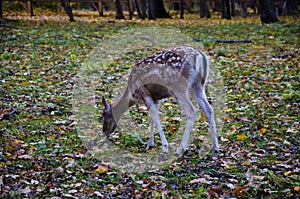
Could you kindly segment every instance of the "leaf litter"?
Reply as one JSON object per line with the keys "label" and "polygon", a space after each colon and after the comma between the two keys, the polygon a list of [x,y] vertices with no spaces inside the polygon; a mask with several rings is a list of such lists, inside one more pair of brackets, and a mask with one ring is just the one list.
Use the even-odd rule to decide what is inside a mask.
{"label": "leaf litter", "polygon": [[[29,21],[20,17],[17,21],[9,22],[14,28],[1,28],[1,90],[0,117],[1,147],[0,177],[1,197],[7,198],[14,197],[54,198],[63,196],[69,198],[99,197],[104,198],[210,198],[252,198],[256,197],[277,198],[298,198],[300,193],[299,102],[300,97],[299,86],[299,22],[295,23],[292,18],[285,18],[285,23],[260,26],[257,18],[253,17],[241,20],[221,21],[216,19],[206,20],[190,18],[179,23],[160,20],[150,23],[167,27],[171,24],[192,37],[202,42],[215,64],[221,67],[226,93],[226,104],[223,130],[219,135],[221,142],[221,152],[216,156],[209,155],[204,157],[198,154],[196,144],[201,144],[201,135],[196,135],[195,143],[191,143],[188,151],[172,164],[158,170],[141,174],[118,173],[88,153],[77,135],[76,124],[72,118],[71,102],[73,78],[90,50],[105,38],[125,27],[146,25],[148,21],[116,22],[112,25],[101,19],[88,23],[84,21],[72,23],[52,18],[41,21]],[[122,59],[115,63],[107,78],[100,82],[101,91],[108,93],[113,85],[105,85],[117,76],[128,75],[129,66],[121,67]],[[141,150],[148,138],[133,138],[125,134],[120,142],[133,150]],[[178,121],[170,116],[166,121],[171,136],[176,136]],[[240,44],[236,43],[220,43],[212,42],[221,39],[243,40],[251,39],[251,43]],[[141,59],[147,52],[137,54],[131,54],[124,60],[131,64],[130,59]],[[138,117],[147,122],[144,109],[141,105]],[[172,102],[167,102],[166,107],[173,107]],[[273,56],[284,53],[288,56]],[[198,122],[203,123],[204,119]]]}

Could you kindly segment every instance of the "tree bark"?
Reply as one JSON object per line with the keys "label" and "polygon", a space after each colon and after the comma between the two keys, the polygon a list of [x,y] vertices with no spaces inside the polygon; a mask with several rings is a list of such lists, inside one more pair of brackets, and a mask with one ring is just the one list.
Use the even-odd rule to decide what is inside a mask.
{"label": "tree bark", "polygon": [[180,19],[184,19],[184,0],[180,0]]}
{"label": "tree bark", "polygon": [[231,16],[236,16],[235,7],[235,0],[231,0]]}
{"label": "tree bark", "polygon": [[116,12],[116,19],[125,19],[124,14],[123,16],[123,11],[122,6],[120,0],[114,0]]}
{"label": "tree bark", "polygon": [[144,20],[147,16],[146,11],[147,13],[146,8],[146,0],[141,0],[141,17],[142,15],[141,19]]}
{"label": "tree bark", "polygon": [[98,8],[99,16],[103,17],[104,16],[103,9],[103,0],[100,0],[98,3]]}
{"label": "tree bark", "polygon": [[129,19],[132,20],[133,14],[132,10],[133,11],[132,3],[131,0],[127,0],[128,8],[129,15]]}
{"label": "tree bark", "polygon": [[210,11],[207,5],[207,4],[206,0],[199,0],[199,8],[200,16],[201,18],[205,17],[209,18],[211,17],[210,15]]}
{"label": "tree bark", "polygon": [[70,19],[70,21],[75,21],[74,16],[73,18],[72,10],[70,6],[70,0],[61,0],[61,4],[65,11],[68,15]]}
{"label": "tree bark", "polygon": [[154,20],[155,18],[153,10],[153,4],[152,0],[145,0],[147,1],[146,6],[148,19],[150,20]]}
{"label": "tree bark", "polygon": [[139,19],[140,18],[142,18],[142,15],[138,4],[137,0],[134,0],[134,5],[137,11]]}
{"label": "tree bark", "polygon": [[221,0],[222,12],[222,18],[231,19],[230,9],[230,5],[229,0]]}
{"label": "tree bark", "polygon": [[271,0],[259,0],[260,14],[261,21],[263,24],[266,23],[272,23],[277,22],[279,21],[276,15],[276,11],[274,6],[272,5]]}
{"label": "tree bark", "polygon": [[169,14],[166,11],[164,7],[163,0],[147,0],[150,1],[152,5],[154,18],[171,18]]}
{"label": "tree bark", "polygon": [[2,0],[0,0],[0,18],[4,17],[3,16],[2,9]]}
{"label": "tree bark", "polygon": [[297,8],[297,0],[288,0],[287,2],[286,9],[286,13],[287,11],[286,15],[295,15],[299,17],[300,12]]}
{"label": "tree bark", "polygon": [[35,16],[33,12],[32,0],[30,0],[26,3],[28,3],[28,8],[30,12],[31,17],[32,16]]}

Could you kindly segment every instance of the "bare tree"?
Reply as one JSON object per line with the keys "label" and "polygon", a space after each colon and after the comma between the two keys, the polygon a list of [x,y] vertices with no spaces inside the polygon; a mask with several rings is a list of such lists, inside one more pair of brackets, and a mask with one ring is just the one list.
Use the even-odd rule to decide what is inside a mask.
{"label": "bare tree", "polygon": [[0,18],[4,17],[3,16],[2,11],[2,0],[0,0]]}
{"label": "bare tree", "polygon": [[153,11],[154,18],[171,18],[169,14],[166,12],[163,2],[163,0],[147,0],[153,5],[149,6],[153,8],[152,12]]}
{"label": "bare tree", "polygon": [[72,10],[70,6],[70,0],[61,0],[61,4],[65,11],[68,15],[70,19],[70,21],[75,21],[74,16],[73,18]]}
{"label": "bare tree", "polygon": [[154,13],[153,10],[153,4],[152,0],[146,0],[146,6],[148,19],[151,20],[155,19]]}
{"label": "bare tree", "polygon": [[199,0],[199,8],[200,16],[201,18],[205,17],[209,18],[211,17],[210,15],[210,11],[208,7],[207,2],[206,0]]}
{"label": "bare tree", "polygon": [[184,0],[180,0],[180,19],[184,19]]}
{"label": "bare tree", "polygon": [[116,19],[125,19],[124,15],[123,14],[123,10],[120,0],[114,0],[116,12]]}
{"label": "bare tree", "polygon": [[222,18],[231,19],[230,9],[230,5],[229,0],[221,0],[222,12]]}
{"label": "bare tree", "polygon": [[261,16],[260,14],[261,21],[263,24],[266,23],[272,23],[277,22],[279,21],[276,14],[276,10],[271,0],[259,0],[259,4],[260,10]]}
{"label": "bare tree", "polygon": [[141,12],[142,10],[141,15],[142,17],[140,18],[145,19],[147,17],[146,10],[146,0],[140,0],[141,2]]}

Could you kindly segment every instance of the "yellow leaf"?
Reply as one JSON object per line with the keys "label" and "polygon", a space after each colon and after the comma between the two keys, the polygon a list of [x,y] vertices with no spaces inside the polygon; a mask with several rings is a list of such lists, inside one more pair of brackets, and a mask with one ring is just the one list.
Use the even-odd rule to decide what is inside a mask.
{"label": "yellow leaf", "polygon": [[283,173],[285,174],[283,175],[287,176],[292,172],[290,171],[288,171]]}
{"label": "yellow leaf", "polygon": [[295,188],[294,186],[294,191],[299,192],[300,190],[300,186],[296,186]]}
{"label": "yellow leaf", "polygon": [[237,139],[240,140],[244,140],[248,138],[249,137],[243,134],[239,134],[241,135],[237,135]]}
{"label": "yellow leaf", "polygon": [[278,77],[272,80],[277,81],[281,80],[281,77]]}
{"label": "yellow leaf", "polygon": [[232,110],[232,108],[225,108],[224,111],[227,112],[231,112]]}
{"label": "yellow leaf", "polygon": [[245,166],[250,166],[252,164],[249,162],[243,162],[242,165]]}
{"label": "yellow leaf", "polygon": [[104,173],[108,171],[108,168],[104,166],[100,166],[102,167],[98,167],[95,171],[99,173]]}
{"label": "yellow leaf", "polygon": [[266,128],[262,128],[261,130],[260,128],[260,133],[264,133],[268,130]]}

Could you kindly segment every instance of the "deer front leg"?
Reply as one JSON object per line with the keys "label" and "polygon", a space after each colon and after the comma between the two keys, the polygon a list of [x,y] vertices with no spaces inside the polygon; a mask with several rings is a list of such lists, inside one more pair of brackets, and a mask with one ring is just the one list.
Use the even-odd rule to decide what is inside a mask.
{"label": "deer front leg", "polygon": [[[149,110],[150,118],[150,122],[151,123],[151,119],[153,121],[150,125],[150,127],[151,129],[151,125],[155,125],[158,130],[161,139],[162,145],[162,151],[166,153],[168,153],[168,143],[167,141],[164,133],[161,126],[160,121],[159,115],[159,111],[153,100],[150,96],[148,96],[144,98],[144,101]],[[150,130],[150,135],[149,142],[152,142],[152,138],[154,144],[154,129],[153,127],[152,131]]]}
{"label": "deer front leg", "polygon": [[192,130],[196,116],[196,111],[192,103],[188,97],[188,95],[186,95],[179,98],[178,97],[178,102],[181,107],[184,111],[185,114],[187,118],[185,129],[182,141],[176,152],[177,154],[181,154],[187,149],[190,137],[190,133]]}
{"label": "deer front leg", "polygon": [[[153,120],[150,116],[150,135],[148,143],[146,149],[147,150],[151,149],[154,145],[154,129],[155,125]],[[156,101],[155,104],[156,107],[159,112],[160,102],[160,101]]]}

